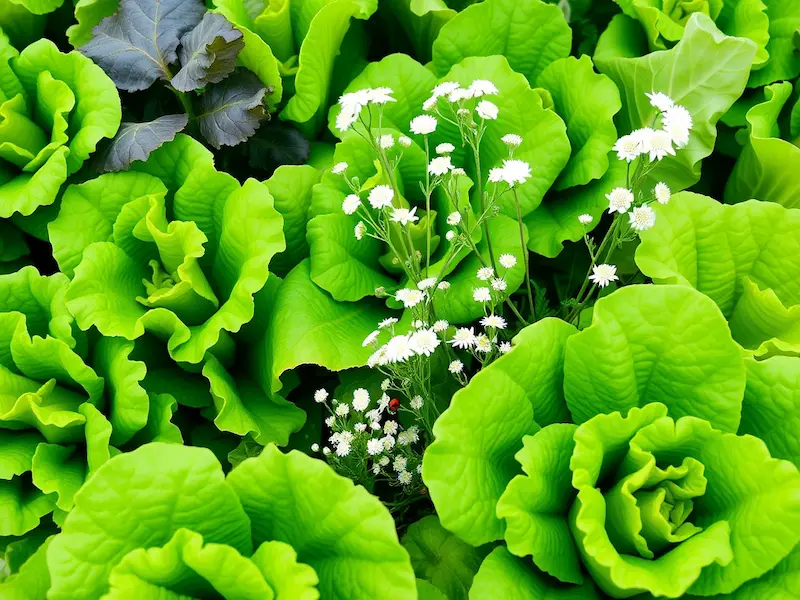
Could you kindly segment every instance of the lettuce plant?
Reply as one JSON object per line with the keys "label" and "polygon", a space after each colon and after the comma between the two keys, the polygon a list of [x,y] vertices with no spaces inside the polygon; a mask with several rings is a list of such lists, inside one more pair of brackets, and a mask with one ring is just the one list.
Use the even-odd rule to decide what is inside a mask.
{"label": "lettuce plant", "polygon": [[[443,526],[475,546],[503,538],[508,546],[493,551],[476,576],[471,596],[486,597],[522,585],[532,597],[562,583],[572,584],[575,597],[597,597],[597,588],[611,597],[629,597],[644,592],[658,596],[719,595],[761,584],[758,578],[769,577],[772,590],[790,584],[782,563],[798,543],[796,516],[800,475],[792,462],[771,457],[766,443],[737,431],[757,432],[751,423],[765,407],[792,400],[792,393],[770,387],[759,368],[760,383],[749,384],[750,373],[720,311],[711,300],[687,286],[630,286],[596,302],[591,326],[580,332],[563,322],[548,318],[525,329],[515,338],[512,350],[473,378],[433,427],[436,438],[424,457],[423,474]],[[793,442],[787,427],[770,433],[769,445],[782,457]],[[754,419],[743,408],[743,397],[756,409]],[[532,556],[534,569],[511,556]]]}
{"label": "lettuce plant", "polygon": [[76,505],[59,534],[49,538],[1,588],[12,594],[29,592],[30,600],[58,599],[218,597],[286,600],[343,599],[354,600],[375,598],[400,599],[415,597],[415,581],[407,552],[400,546],[391,517],[378,500],[322,463],[295,451],[285,455],[270,445],[257,457],[246,460],[225,477],[214,455],[206,449],[153,443],[110,460],[76,496]]}

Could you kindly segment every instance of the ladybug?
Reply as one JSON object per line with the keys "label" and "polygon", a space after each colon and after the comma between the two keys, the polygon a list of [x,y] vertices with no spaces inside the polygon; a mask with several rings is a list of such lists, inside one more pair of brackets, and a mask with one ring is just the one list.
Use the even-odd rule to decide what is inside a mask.
{"label": "ladybug", "polygon": [[394,413],[396,413],[400,406],[400,400],[396,398],[393,398],[389,403],[389,410]]}

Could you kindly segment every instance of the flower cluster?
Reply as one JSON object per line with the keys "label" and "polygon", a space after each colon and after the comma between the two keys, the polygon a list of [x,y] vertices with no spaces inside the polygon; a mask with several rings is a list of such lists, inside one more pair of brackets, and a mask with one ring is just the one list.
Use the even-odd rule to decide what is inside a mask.
{"label": "flower cluster", "polygon": [[373,88],[368,88],[345,94],[339,98],[339,103],[341,110],[336,119],[336,128],[343,132],[348,130],[359,118],[364,107],[371,105],[381,106],[387,103],[397,101],[392,96],[393,90],[386,87]]}

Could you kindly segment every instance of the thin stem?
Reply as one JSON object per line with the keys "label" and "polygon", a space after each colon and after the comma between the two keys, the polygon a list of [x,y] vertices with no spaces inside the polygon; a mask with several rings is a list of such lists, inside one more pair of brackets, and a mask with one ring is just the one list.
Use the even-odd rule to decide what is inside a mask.
{"label": "thin stem", "polygon": [[521,210],[516,187],[512,188],[516,208],[519,230],[521,248],[523,259],[527,292],[530,305],[531,317],[532,322],[536,320],[535,313],[535,307],[531,284],[529,269],[528,252],[524,235],[524,227],[521,214]]}
{"label": "thin stem", "polygon": [[424,135],[424,140],[426,156],[426,181],[425,186],[426,194],[426,214],[427,224],[426,231],[427,235],[426,244],[426,258],[425,277],[428,277],[428,272],[430,264],[431,250],[431,232],[432,224],[430,218],[430,198],[431,194],[430,183],[430,173],[428,167],[430,163],[429,144],[428,135]]}
{"label": "thin stem", "polygon": [[[480,158],[479,141],[470,144],[473,150],[476,168],[477,190],[479,197],[480,205],[482,214],[486,212],[485,200],[483,192],[482,178]],[[482,224],[483,231],[487,244],[490,262],[490,264],[495,271],[497,270],[488,225],[488,223],[485,219]]]}

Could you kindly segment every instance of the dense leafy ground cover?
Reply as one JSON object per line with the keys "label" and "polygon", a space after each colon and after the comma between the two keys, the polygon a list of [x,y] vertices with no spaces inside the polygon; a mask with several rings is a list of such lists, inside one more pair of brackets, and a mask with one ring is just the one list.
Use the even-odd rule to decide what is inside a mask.
{"label": "dense leafy ground cover", "polygon": [[208,0],[0,0],[0,575],[1,600],[251,599],[256,600],[533,600],[691,598],[800,599],[800,3],[790,0]]}

